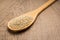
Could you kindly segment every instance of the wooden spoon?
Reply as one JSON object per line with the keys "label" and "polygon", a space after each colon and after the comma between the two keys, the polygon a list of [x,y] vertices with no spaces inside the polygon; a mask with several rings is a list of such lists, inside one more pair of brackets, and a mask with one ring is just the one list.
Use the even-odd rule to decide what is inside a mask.
{"label": "wooden spoon", "polygon": [[13,31],[20,31],[25,29],[29,27],[35,20],[38,14],[41,12],[51,4],[56,0],[48,0],[47,2],[37,9],[33,11],[29,12],[18,17],[14,18],[8,22],[8,28]]}

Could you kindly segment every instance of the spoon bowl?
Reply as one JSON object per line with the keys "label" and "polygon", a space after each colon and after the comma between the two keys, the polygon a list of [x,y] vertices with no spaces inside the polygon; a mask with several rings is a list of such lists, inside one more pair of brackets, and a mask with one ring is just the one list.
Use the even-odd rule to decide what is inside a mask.
{"label": "spoon bowl", "polygon": [[28,26],[29,26],[34,22],[35,18],[36,17],[31,16],[31,13],[30,15],[28,14],[24,14],[18,17],[14,18],[8,22],[8,27],[10,30],[19,31],[20,31],[24,29],[28,28]]}

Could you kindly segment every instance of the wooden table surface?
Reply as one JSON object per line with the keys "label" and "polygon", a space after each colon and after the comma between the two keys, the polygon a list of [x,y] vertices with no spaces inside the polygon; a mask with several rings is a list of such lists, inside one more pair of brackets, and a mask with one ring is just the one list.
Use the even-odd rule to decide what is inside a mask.
{"label": "wooden table surface", "polygon": [[16,33],[13,32],[7,29],[7,25],[8,21],[12,19],[13,18],[26,13],[27,12],[34,10],[39,7],[44,3],[49,0],[0,0],[0,40],[60,40],[60,0],[56,1],[55,3],[50,6],[40,14],[35,22],[31,27],[26,30]]}

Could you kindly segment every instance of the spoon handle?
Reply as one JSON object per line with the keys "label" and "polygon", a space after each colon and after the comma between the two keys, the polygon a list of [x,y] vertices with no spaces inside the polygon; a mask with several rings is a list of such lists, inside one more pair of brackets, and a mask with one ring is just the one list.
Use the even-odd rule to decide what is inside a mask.
{"label": "spoon handle", "polygon": [[41,12],[54,2],[56,1],[54,0],[48,0],[47,2],[42,5],[42,6],[35,10],[35,11],[34,16],[36,12],[37,15],[38,14]]}

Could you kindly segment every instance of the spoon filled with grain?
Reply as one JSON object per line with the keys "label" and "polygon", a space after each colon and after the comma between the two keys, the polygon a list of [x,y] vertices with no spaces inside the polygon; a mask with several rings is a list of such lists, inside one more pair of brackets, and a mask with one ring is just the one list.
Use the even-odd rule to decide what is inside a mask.
{"label": "spoon filled with grain", "polygon": [[24,14],[19,16],[19,17],[14,18],[8,22],[8,28],[13,31],[20,31],[25,29],[29,27],[31,26],[29,25],[32,25],[36,19],[39,14],[40,13],[51,4],[56,1],[54,0],[49,0],[40,7],[35,10]]}

